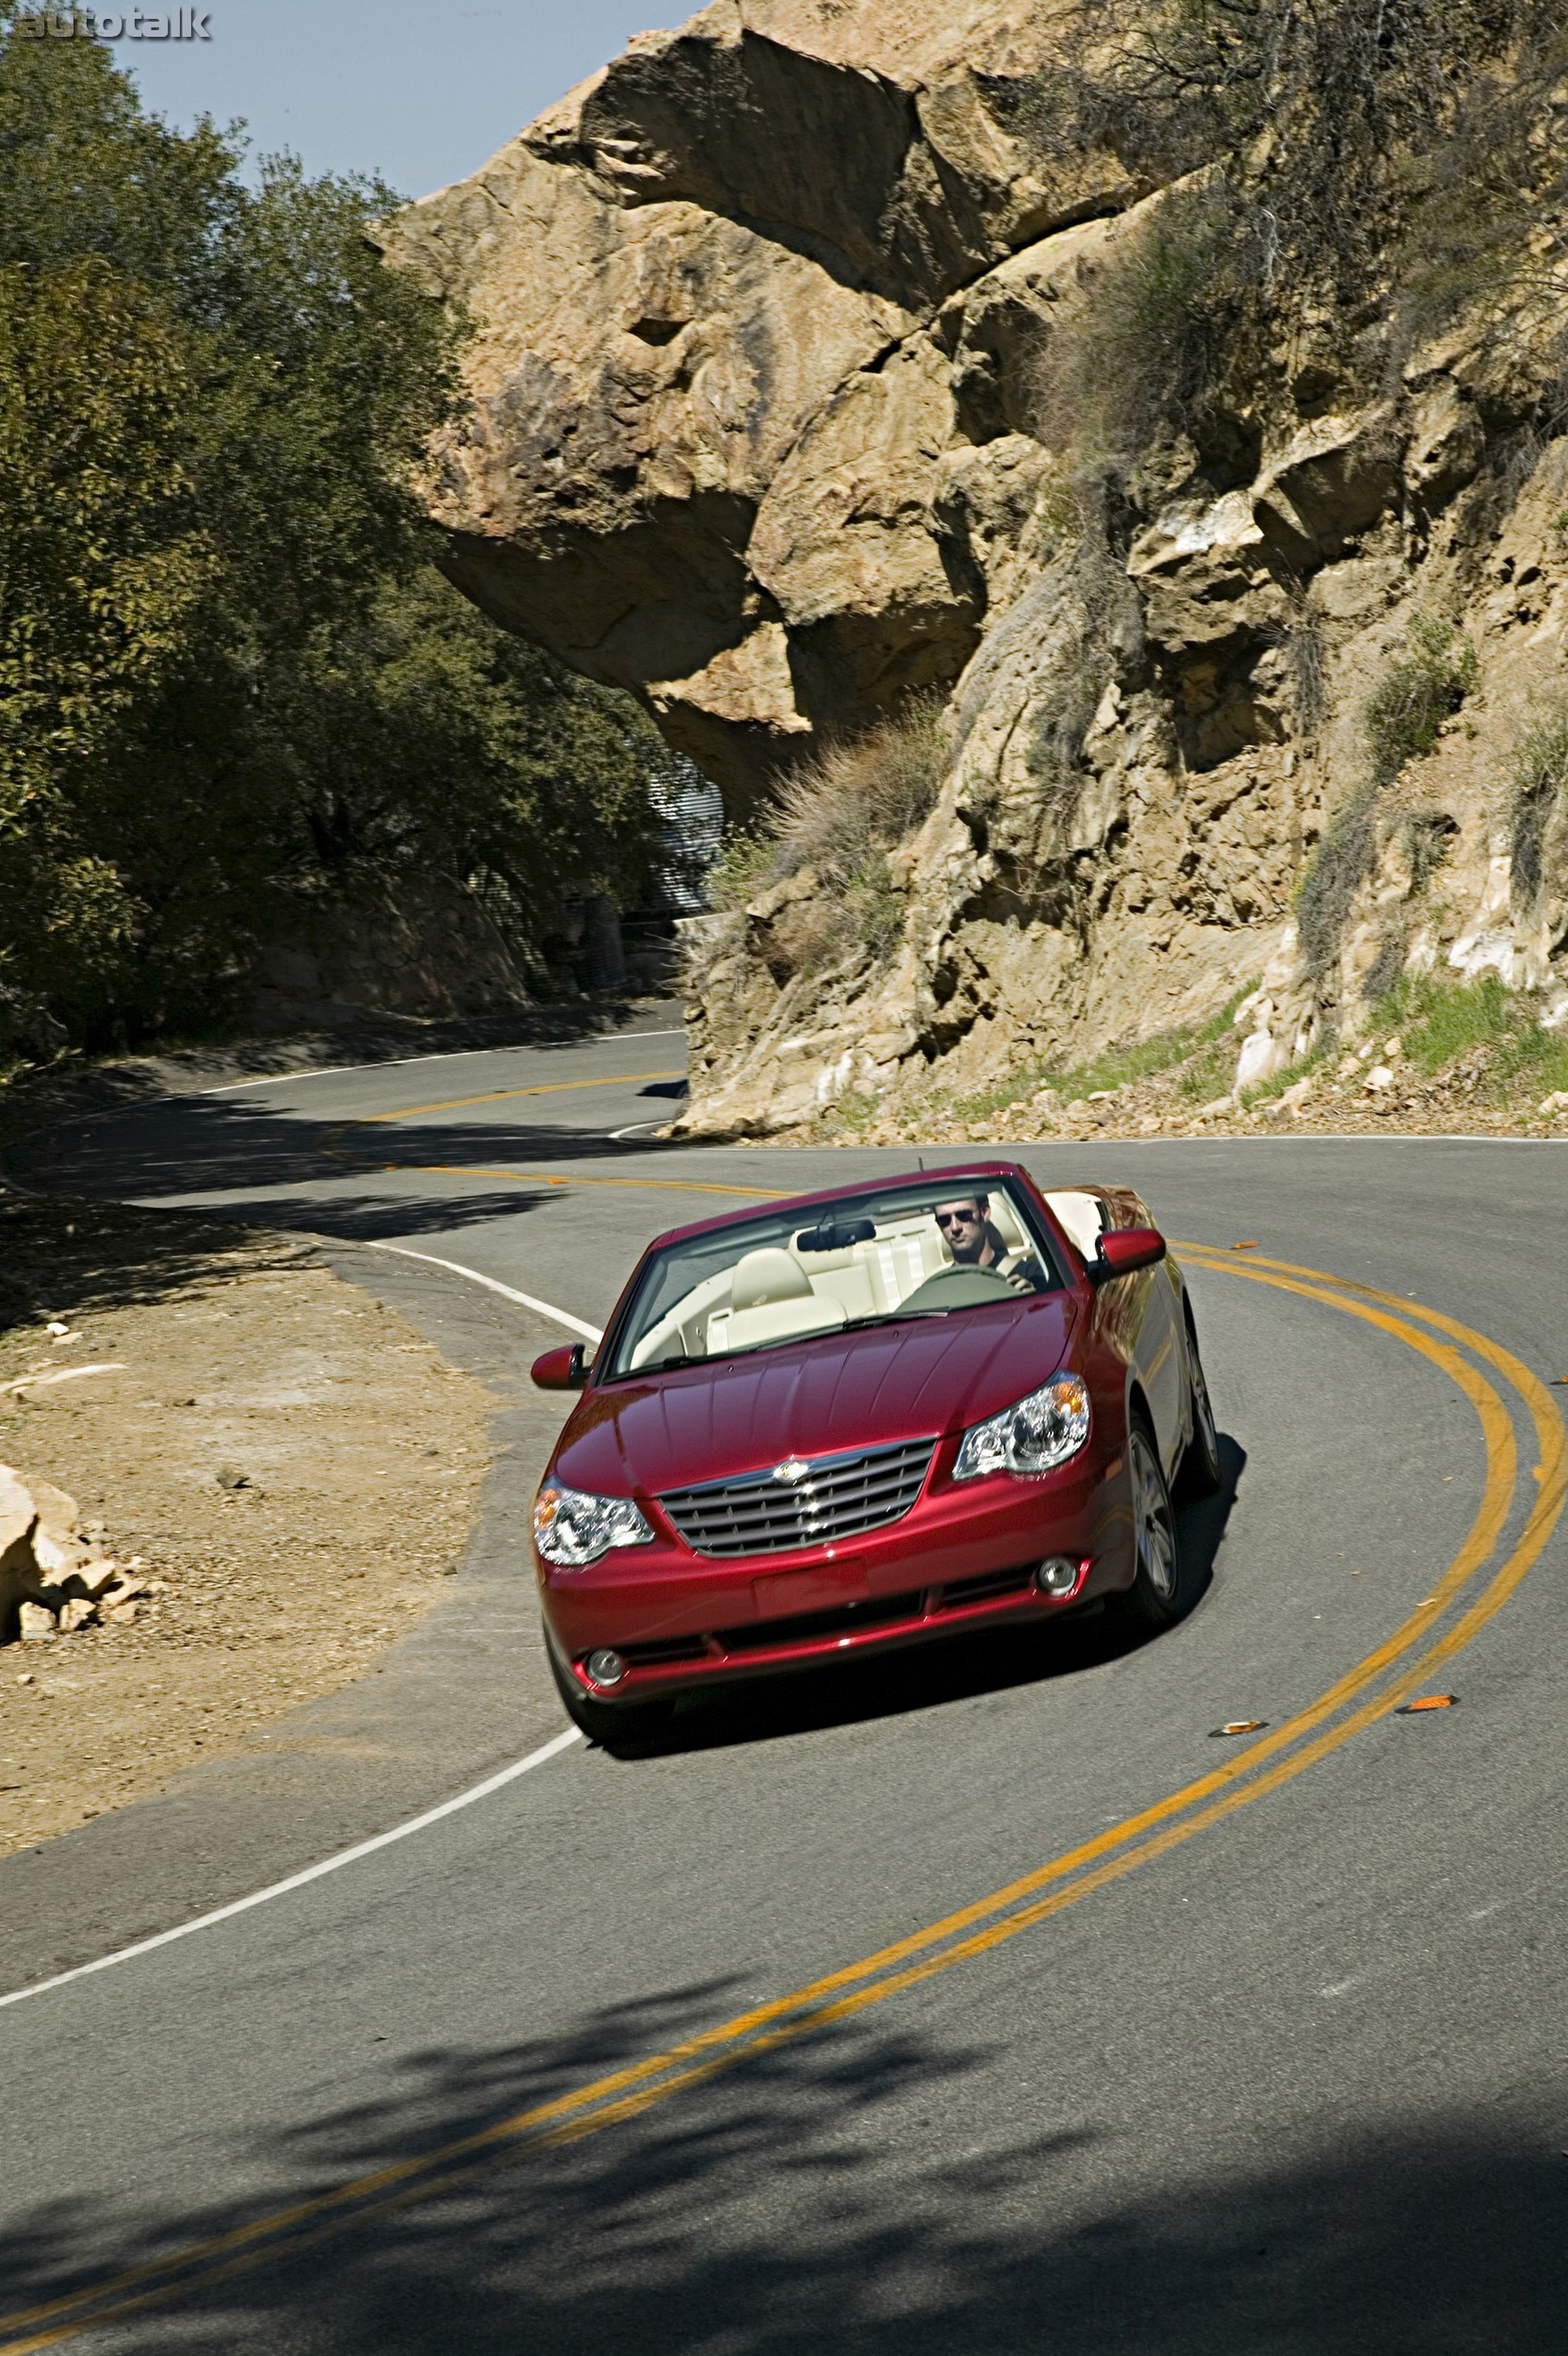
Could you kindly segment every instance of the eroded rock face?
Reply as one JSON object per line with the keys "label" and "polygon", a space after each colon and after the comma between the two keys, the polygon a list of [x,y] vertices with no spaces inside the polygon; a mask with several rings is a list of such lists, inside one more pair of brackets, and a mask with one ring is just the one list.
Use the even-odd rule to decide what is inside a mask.
{"label": "eroded rock face", "polygon": [[467,366],[473,410],[439,451],[432,507],[452,534],[452,574],[496,618],[646,701],[669,737],[743,806],[818,728],[861,725],[920,685],[951,686],[976,645],[988,601],[984,546],[1018,488],[1005,456],[995,486],[949,463],[973,441],[959,401],[1006,417],[1021,399],[980,335],[952,362],[963,322],[941,306],[1042,234],[1137,194],[1116,157],[1089,153],[1060,181],[1042,178],[987,98],[992,81],[1033,69],[1049,45],[1054,10],[1037,5],[825,9],[795,0],[721,0],[678,32],[643,35],[468,180],[412,206],[385,228],[385,251],[482,322]]}
{"label": "eroded rock face", "polygon": [[[887,0],[721,0],[676,33],[645,34],[476,174],[389,224],[387,252],[475,314],[470,416],[440,449],[431,501],[450,533],[454,577],[500,620],[646,702],[671,743],[706,767],[740,814],[825,733],[863,730],[921,689],[944,698],[952,760],[936,810],[890,861],[904,920],[893,948],[848,949],[822,913],[835,887],[804,871],[737,914],[691,924],[694,1080],[685,1134],[770,1133],[853,1096],[882,1100],[923,1085],[939,1064],[954,1087],[983,1086],[1025,1056],[1070,1055],[1200,1019],[1239,996],[1245,1079],[1266,1078],[1332,1027],[1353,1037],[1370,994],[1422,958],[1545,987],[1567,935],[1562,809],[1544,806],[1519,870],[1505,780],[1525,716],[1557,689],[1568,585],[1562,444],[1535,440],[1528,358],[1459,335],[1358,403],[1329,369],[1303,364],[1230,422],[1222,447],[1172,446],[1113,511],[1085,508],[1082,478],[1050,444],[1053,343],[1177,191],[1136,185],[1114,155],[1086,152],[1054,180],[1032,155],[1000,93],[1052,59],[1056,12],[1034,0],[968,0],[939,11]],[[1328,821],[1365,782],[1365,700],[1422,611],[1463,618],[1481,668],[1462,722],[1377,805],[1327,953],[1298,927],[1294,895]]]}
{"label": "eroded rock face", "polygon": [[[951,703],[952,767],[932,818],[891,862],[906,910],[897,952],[881,964],[852,946],[830,961],[790,957],[791,934],[810,941],[812,878],[800,875],[769,896],[792,907],[758,952],[762,906],[692,927],[694,1087],[681,1135],[773,1135],[853,1100],[893,1110],[939,1084],[950,1094],[980,1093],[1032,1058],[1071,1059],[1209,1018],[1235,998],[1236,1089],[1273,1078],[1331,1032],[1354,1043],[1401,971],[1434,971],[1542,992],[1550,1022],[1568,1006],[1568,795],[1519,800],[1520,750],[1544,720],[1568,715],[1568,446],[1543,450],[1506,515],[1483,534],[1460,499],[1411,533],[1396,480],[1388,510],[1357,536],[1348,516],[1365,514],[1352,425],[1335,427],[1347,521],[1320,510],[1315,569],[1281,580],[1262,552],[1279,469],[1263,466],[1256,494],[1170,506],[1136,539],[1125,566],[1086,564],[1082,548],[1051,560],[986,634]],[[1371,803],[1326,948],[1304,941],[1294,905],[1304,870],[1332,814],[1365,789],[1364,706],[1420,614],[1460,612],[1476,656],[1476,682],[1438,739]],[[1102,687],[1070,770],[1049,760],[1049,733],[1086,663]],[[1390,421],[1380,412],[1361,423],[1383,465]],[[1413,435],[1404,465],[1422,467],[1426,451]]]}

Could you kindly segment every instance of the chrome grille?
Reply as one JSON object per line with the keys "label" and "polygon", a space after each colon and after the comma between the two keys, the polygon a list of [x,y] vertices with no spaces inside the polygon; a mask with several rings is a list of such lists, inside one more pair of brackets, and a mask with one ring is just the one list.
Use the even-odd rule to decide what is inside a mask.
{"label": "chrome grille", "polygon": [[712,1557],[760,1555],[808,1547],[875,1529],[896,1520],[910,1509],[919,1496],[936,1444],[932,1438],[804,1461],[791,1459],[786,1465],[663,1495],[659,1500],[678,1532],[694,1551]]}

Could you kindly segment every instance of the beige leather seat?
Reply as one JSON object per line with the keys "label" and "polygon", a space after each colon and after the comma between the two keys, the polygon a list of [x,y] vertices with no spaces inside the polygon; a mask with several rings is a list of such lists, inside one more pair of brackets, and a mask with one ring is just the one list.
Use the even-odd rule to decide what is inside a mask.
{"label": "beige leather seat", "polygon": [[1098,1256],[1100,1236],[1103,1222],[1103,1205],[1100,1197],[1076,1189],[1047,1191],[1045,1200],[1086,1262],[1093,1262]]}
{"label": "beige leather seat", "polygon": [[844,1324],[846,1313],[841,1301],[817,1296],[799,1263],[783,1248],[763,1248],[744,1254],[732,1270],[729,1317],[722,1346],[733,1350],[837,1329]]}

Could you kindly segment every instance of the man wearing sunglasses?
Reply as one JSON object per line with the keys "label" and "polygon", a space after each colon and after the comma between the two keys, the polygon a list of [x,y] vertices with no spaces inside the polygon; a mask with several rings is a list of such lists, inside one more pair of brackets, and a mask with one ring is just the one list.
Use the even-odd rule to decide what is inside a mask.
{"label": "man wearing sunglasses", "polygon": [[1026,1251],[1012,1252],[989,1217],[990,1199],[982,1192],[935,1205],[934,1216],[956,1264],[991,1269],[1021,1292],[1044,1289],[1044,1275],[1037,1259]]}

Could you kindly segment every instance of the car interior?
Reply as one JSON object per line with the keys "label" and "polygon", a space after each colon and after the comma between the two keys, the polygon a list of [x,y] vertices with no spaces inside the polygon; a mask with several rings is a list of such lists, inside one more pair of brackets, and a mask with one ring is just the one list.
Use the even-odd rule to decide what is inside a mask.
{"label": "car interior", "polygon": [[[731,1266],[705,1278],[670,1306],[638,1340],[629,1360],[631,1370],[676,1357],[697,1359],[834,1331],[853,1319],[884,1316],[899,1310],[932,1279],[956,1267],[929,1203],[850,1223],[873,1232],[821,1249],[834,1231],[804,1229],[792,1238],[746,1251]],[[1046,1197],[1065,1229],[1084,1256],[1093,1258],[1103,1207],[1094,1195],[1071,1189]],[[1010,1253],[1035,1250],[1008,1197],[999,1189],[990,1192],[990,1219]]]}

